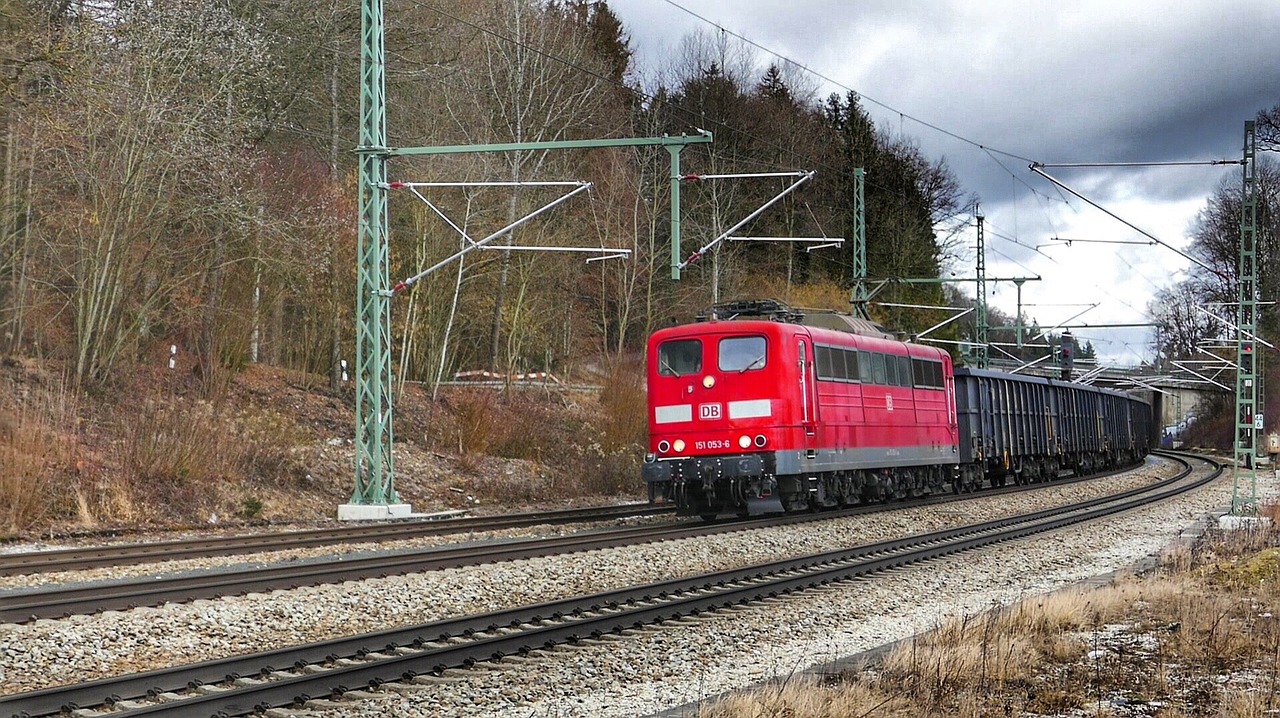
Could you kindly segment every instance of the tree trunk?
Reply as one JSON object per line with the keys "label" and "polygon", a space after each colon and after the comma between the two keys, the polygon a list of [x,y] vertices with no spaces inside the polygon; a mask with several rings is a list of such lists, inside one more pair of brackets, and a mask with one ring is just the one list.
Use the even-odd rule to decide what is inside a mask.
{"label": "tree trunk", "polygon": [[[335,393],[340,389],[341,375],[341,314],[338,310],[344,300],[340,295],[338,260],[341,244],[341,234],[335,231],[331,237],[328,265],[329,293],[331,307],[330,316],[330,361],[329,382],[330,390]],[[330,116],[329,171],[329,181],[335,185],[339,182],[340,123],[339,106],[339,54],[337,37],[333,37],[329,83]]]}
{"label": "tree trunk", "polygon": [[[452,329],[456,315],[464,269],[465,256],[459,258],[452,300],[441,344],[439,364],[432,390],[432,401],[436,400],[440,383],[446,367]],[[465,247],[466,239],[461,239],[459,245],[460,249]]]}
{"label": "tree trunk", "polygon": [[198,366],[201,378],[207,390],[211,389],[218,363],[217,352],[217,313],[222,302],[222,294],[224,278],[224,269],[227,241],[223,232],[218,232],[214,240],[213,256],[210,261],[211,268],[208,281],[208,291],[203,309],[198,346]]}
{"label": "tree trunk", "polygon": [[0,216],[3,220],[0,226],[0,330],[7,330],[11,325],[16,314],[16,302],[12,302],[15,284],[18,247],[17,234],[19,228],[17,206],[18,193],[15,172],[16,152],[15,147],[16,135],[11,108],[6,114],[6,137],[3,175],[0,179],[0,207],[4,208]]}
{"label": "tree trunk", "polygon": [[[490,335],[489,370],[495,372],[500,372],[500,366],[506,362],[500,361],[502,316],[509,283],[512,255],[511,250],[503,250],[501,260],[498,283],[494,296],[494,304]],[[519,188],[513,188],[508,203],[508,224],[514,223],[517,219]],[[521,160],[516,157],[511,168],[511,181],[519,181],[520,176]],[[513,244],[514,230],[500,240],[503,245],[509,246]]]}

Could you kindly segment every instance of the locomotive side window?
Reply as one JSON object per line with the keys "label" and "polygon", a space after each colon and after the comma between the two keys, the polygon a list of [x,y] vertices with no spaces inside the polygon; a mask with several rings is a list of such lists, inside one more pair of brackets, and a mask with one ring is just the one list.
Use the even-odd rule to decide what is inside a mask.
{"label": "locomotive side window", "polygon": [[818,379],[823,381],[854,382],[860,381],[858,352],[855,350],[831,346],[815,345],[815,360]]}
{"label": "locomotive side window", "polygon": [[887,375],[885,364],[885,355],[880,353],[870,353],[872,377],[872,382],[879,385],[886,385]]}
{"label": "locomotive side window", "polygon": [[898,356],[896,360],[898,364],[898,375],[901,386],[909,388],[913,386],[911,362],[910,358],[905,356]]}
{"label": "locomotive side window", "polygon": [[821,345],[815,345],[815,355],[817,378],[820,380],[833,380],[839,378],[834,370],[833,361],[833,356],[838,360],[840,350],[834,348]]}
{"label": "locomotive side window", "polygon": [[945,389],[943,378],[943,365],[939,362],[917,359],[910,359],[916,388]]}
{"label": "locomotive side window", "polygon": [[841,352],[844,356],[844,377],[849,381],[856,382],[860,380],[859,365],[859,355],[857,351],[853,350],[844,350]]}
{"label": "locomotive side window", "polygon": [[744,372],[750,370],[762,369],[766,363],[766,343],[764,337],[754,336],[750,337],[737,337],[722,339],[719,343],[718,367],[722,372]]}
{"label": "locomotive side window", "polygon": [[658,353],[659,374],[663,376],[684,376],[700,372],[702,367],[702,346],[701,341],[694,339],[688,340],[676,340],[664,342],[659,346]]}
{"label": "locomotive side window", "polygon": [[898,367],[895,356],[891,355],[884,355],[885,365],[885,379],[884,383],[890,386],[899,386],[898,373]]}

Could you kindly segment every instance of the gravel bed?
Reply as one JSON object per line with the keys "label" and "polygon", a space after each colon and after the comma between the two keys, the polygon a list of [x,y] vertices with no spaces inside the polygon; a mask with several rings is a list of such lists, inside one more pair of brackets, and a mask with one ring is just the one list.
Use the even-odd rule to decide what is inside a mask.
{"label": "gravel bed", "polygon": [[[342,544],[233,555],[161,561],[88,570],[64,571],[0,577],[0,591],[33,589],[55,585],[147,577],[160,577],[205,570],[226,570],[313,559],[332,558],[382,551],[398,551],[457,545],[475,542],[558,537],[580,532],[638,525],[671,523],[673,516],[655,515],[599,522],[534,526],[488,531],[463,532],[398,540]],[[145,535],[98,543],[77,541],[60,544],[15,544],[5,548],[5,553],[98,545],[109,546],[115,543],[144,543],[149,540],[163,541],[204,536],[233,535],[244,531],[198,533],[186,532]],[[1088,497],[1113,491],[1103,482],[1085,482]],[[1151,481],[1151,477],[1144,474],[1123,479],[1135,486]],[[1045,489],[1060,492],[1066,489]]]}
{"label": "gravel bed", "polygon": [[[796,556],[989,519],[1109,493],[1175,473],[1175,464],[1155,458],[1127,477],[881,514],[558,556],[165,606],[0,626],[0,692],[7,693],[257,651],[447,617],[494,610]],[[946,562],[965,566],[963,581],[933,567],[895,589],[902,578],[878,581],[855,601],[834,601],[832,597],[858,595],[858,587],[787,603],[792,622],[780,627],[767,610],[712,620],[697,629],[664,630],[613,644],[606,650],[582,649],[572,660],[538,665],[531,671],[478,672],[474,679],[400,697],[343,706],[372,715],[488,714],[512,706],[512,715],[636,715],[750,682],[913,633],[948,613],[973,610],[1122,565],[1162,544],[1178,528],[1230,496],[1229,480],[1189,497],[1129,516],[1159,515],[1139,527],[1109,523],[1063,532],[1028,545],[1047,548]],[[1095,549],[1065,545],[1068,536],[1098,543]],[[1129,547],[1100,553],[1117,540]],[[1039,574],[1051,568],[1070,578]]]}
{"label": "gravel bed", "polygon": [[[585,531],[637,525],[671,523],[673,516],[653,515],[597,522],[530,526],[486,531],[473,531],[396,540],[386,540],[268,551],[244,554],[161,561],[88,570],[54,572],[0,577],[0,591],[31,589],[62,584],[165,576],[203,570],[246,568],[265,564],[293,562],[309,559],[332,558],[372,552],[421,549],[483,541],[557,537]],[[175,538],[197,538],[198,534],[183,537],[163,536],[157,540],[171,540]],[[130,544],[145,542],[135,537]],[[56,546],[31,550],[53,550]],[[113,545],[105,543],[84,545]]]}
{"label": "gravel bed", "polygon": [[[520,717],[633,716],[659,713],[704,698],[800,672],[937,627],[949,618],[972,615],[1090,578],[1123,569],[1160,552],[1199,521],[1211,518],[1230,504],[1232,484],[1228,476],[1190,495],[1104,520],[958,557],[946,558],[782,600],[756,610],[713,615],[687,625],[665,626],[527,664],[502,664],[499,671],[457,671],[458,683],[386,687],[374,698],[342,704],[343,716],[471,716]],[[1280,481],[1259,475],[1259,494],[1273,498],[1280,494]]]}

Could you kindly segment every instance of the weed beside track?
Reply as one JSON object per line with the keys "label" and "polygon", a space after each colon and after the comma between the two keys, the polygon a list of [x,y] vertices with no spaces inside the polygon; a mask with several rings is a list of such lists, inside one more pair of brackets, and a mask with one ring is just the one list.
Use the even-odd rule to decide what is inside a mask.
{"label": "weed beside track", "polygon": [[1173,549],[1147,575],[1123,577],[1100,589],[1077,588],[1027,600],[1014,606],[954,620],[898,646],[877,663],[823,679],[799,677],[701,709],[700,718],[801,715],[828,718],[859,716],[1119,716],[1229,716],[1233,718],[1274,715],[1280,707],[1280,548],[1280,535],[1273,523],[1246,530],[1210,531],[1193,546]]}

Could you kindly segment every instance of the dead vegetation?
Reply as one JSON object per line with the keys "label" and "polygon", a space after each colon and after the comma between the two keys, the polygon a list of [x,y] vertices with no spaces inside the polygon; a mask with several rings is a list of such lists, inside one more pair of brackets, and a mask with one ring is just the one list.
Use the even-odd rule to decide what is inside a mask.
{"label": "dead vegetation", "polygon": [[989,716],[1158,716],[1165,718],[1197,716],[1257,717],[1280,714],[1280,550],[1274,529],[1211,533],[1193,548],[1170,551],[1151,575],[1123,578],[1104,588],[1068,590],[944,624],[895,648],[881,661],[828,681],[796,676],[784,683],[728,699],[700,711],[702,718],[914,716],[984,717]]}
{"label": "dead vegetation", "polygon": [[[161,528],[208,524],[329,520],[351,492],[354,429],[351,387],[332,393],[313,377],[254,364],[211,384],[184,367],[133,372],[128,380],[91,392],[75,391],[69,378],[36,362],[9,359],[0,368],[0,537],[137,527]],[[464,508],[495,511],[524,506],[563,505],[567,500],[604,501],[611,497],[639,498],[638,464],[642,454],[644,401],[639,370],[621,365],[610,376],[603,402],[591,391],[571,394],[543,389],[448,389],[435,401],[413,384],[397,396],[395,450],[397,490],[418,511]]]}

